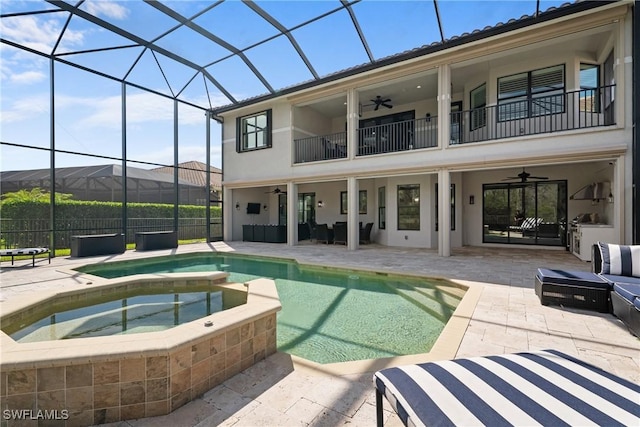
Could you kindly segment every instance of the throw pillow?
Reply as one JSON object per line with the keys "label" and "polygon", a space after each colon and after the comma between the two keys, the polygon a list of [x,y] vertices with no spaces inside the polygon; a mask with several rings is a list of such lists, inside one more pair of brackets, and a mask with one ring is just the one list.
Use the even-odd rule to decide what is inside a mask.
{"label": "throw pillow", "polygon": [[640,277],[640,245],[621,245],[598,242],[602,263],[600,274],[606,274],[627,276]]}

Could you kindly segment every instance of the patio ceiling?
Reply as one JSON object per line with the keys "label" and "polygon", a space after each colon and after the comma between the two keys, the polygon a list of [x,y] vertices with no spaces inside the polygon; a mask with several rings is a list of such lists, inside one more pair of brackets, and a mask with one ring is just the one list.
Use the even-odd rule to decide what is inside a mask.
{"label": "patio ceiling", "polygon": [[[3,1],[0,18],[3,58],[10,52],[25,51],[205,109],[229,109],[260,98],[280,95],[297,87],[303,87],[382,65],[514,26],[528,24],[547,15],[587,7],[589,2],[564,3],[560,1],[529,0],[492,2],[431,0],[407,2],[362,0],[284,1],[251,0],[235,1],[118,1],[100,0],[62,1]],[[29,28],[43,28],[55,35],[46,42],[29,33]]]}

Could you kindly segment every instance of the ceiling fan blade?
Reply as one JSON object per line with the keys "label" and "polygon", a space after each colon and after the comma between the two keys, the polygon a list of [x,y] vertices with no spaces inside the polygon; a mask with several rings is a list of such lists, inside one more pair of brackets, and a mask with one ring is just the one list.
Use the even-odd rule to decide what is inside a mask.
{"label": "ceiling fan blade", "polygon": [[534,176],[529,176],[529,178],[536,179],[544,180],[549,179],[548,177]]}
{"label": "ceiling fan blade", "polygon": [[380,104],[388,108],[393,108],[393,106],[389,104],[384,103]]}
{"label": "ceiling fan blade", "polygon": [[376,103],[374,110],[375,111],[377,111],[379,108],[380,104],[378,103]]}

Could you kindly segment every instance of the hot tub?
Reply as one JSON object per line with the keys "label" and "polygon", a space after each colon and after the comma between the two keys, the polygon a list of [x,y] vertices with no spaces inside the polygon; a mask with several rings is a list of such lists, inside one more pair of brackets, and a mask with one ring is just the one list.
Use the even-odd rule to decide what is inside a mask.
{"label": "hot tub", "polygon": [[79,284],[76,289],[58,293],[44,293],[11,301],[11,308],[2,304],[2,324],[17,322],[31,317],[39,305],[67,303],[82,300],[97,294],[102,295],[119,292],[127,288],[154,287],[160,285],[175,288],[213,284],[247,292],[247,303],[162,331],[121,335],[23,343],[18,343],[0,331],[1,358],[0,373],[3,410],[29,410],[68,420],[66,425],[85,425],[116,422],[122,420],[164,415],[171,412],[276,351],[276,314],[281,308],[274,282],[266,279],[257,279],[244,284],[226,283],[228,272],[210,273],[186,273],[130,276],[89,285]]}

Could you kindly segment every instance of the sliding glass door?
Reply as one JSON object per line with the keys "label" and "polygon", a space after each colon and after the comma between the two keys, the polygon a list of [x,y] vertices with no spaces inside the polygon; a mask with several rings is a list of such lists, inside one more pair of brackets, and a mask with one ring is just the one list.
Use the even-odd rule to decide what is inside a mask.
{"label": "sliding glass door", "polygon": [[534,182],[484,184],[483,189],[483,243],[490,243],[528,244],[554,246],[566,246],[567,193],[566,188],[566,181],[538,181]]}

